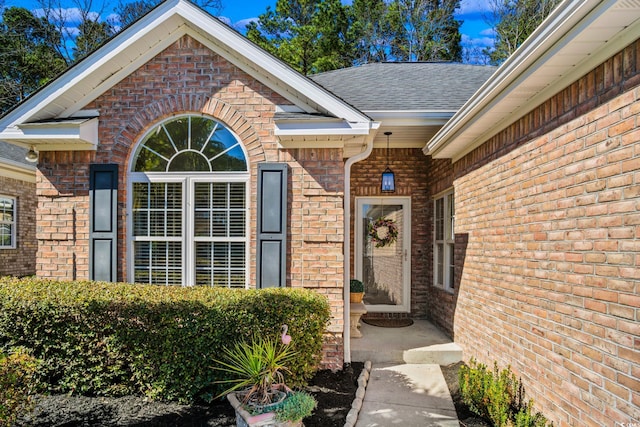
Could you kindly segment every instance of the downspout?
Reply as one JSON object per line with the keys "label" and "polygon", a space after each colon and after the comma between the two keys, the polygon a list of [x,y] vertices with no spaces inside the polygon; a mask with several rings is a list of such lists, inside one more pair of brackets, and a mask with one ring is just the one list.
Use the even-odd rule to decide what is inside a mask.
{"label": "downspout", "polygon": [[351,196],[350,183],[351,169],[352,165],[369,157],[373,149],[373,142],[378,129],[381,123],[373,122],[372,127],[373,133],[367,136],[367,143],[363,152],[349,158],[346,162],[344,168],[345,189],[344,194],[344,234],[345,238],[344,249],[344,287],[343,285],[344,313],[343,330],[344,364],[351,364],[350,335],[350,291],[349,284],[351,272],[350,257],[351,252],[350,248],[351,242],[351,238],[350,234],[351,230],[350,224],[351,218]]}

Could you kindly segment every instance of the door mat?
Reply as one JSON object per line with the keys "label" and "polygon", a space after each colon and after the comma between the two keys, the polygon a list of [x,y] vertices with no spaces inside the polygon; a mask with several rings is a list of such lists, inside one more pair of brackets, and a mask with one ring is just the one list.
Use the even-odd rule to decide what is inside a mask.
{"label": "door mat", "polygon": [[413,320],[408,318],[375,318],[369,319],[361,318],[363,322],[373,326],[379,327],[392,328],[397,328],[410,326],[413,324]]}

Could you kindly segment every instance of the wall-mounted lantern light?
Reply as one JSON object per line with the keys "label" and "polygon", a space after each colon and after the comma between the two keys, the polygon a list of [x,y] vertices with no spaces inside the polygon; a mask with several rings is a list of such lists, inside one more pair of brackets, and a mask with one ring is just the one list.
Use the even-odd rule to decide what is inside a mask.
{"label": "wall-mounted lantern light", "polygon": [[381,192],[395,192],[395,177],[393,171],[389,167],[389,138],[392,132],[384,132],[387,138],[387,156],[386,154],[387,160],[386,169],[382,172],[381,187]]}

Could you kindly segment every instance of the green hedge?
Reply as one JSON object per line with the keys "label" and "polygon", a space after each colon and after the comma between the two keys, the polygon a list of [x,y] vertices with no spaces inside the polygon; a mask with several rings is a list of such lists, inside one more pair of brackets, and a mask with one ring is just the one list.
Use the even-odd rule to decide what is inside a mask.
{"label": "green hedge", "polygon": [[16,351],[9,355],[0,353],[0,427],[9,426],[13,424],[20,413],[29,411],[32,405],[31,395],[33,387],[33,382],[32,378],[37,366],[36,360],[32,357],[24,352],[24,349],[16,349]]}
{"label": "green hedge", "polygon": [[60,282],[32,279],[0,278],[0,352],[22,345],[41,362],[35,378],[39,389],[54,393],[115,396],[131,394],[144,395],[154,399],[191,402],[200,397],[217,394],[219,388],[213,385],[221,373],[212,369],[212,359],[220,355],[223,347],[241,339],[249,339],[256,331],[264,336],[280,334],[281,325],[286,323],[293,338],[292,346],[297,353],[288,382],[292,385],[301,385],[314,374],[320,361],[323,336],[330,317],[330,310],[326,298],[312,291],[291,289],[235,290],[205,287],[185,287],[79,282]]}

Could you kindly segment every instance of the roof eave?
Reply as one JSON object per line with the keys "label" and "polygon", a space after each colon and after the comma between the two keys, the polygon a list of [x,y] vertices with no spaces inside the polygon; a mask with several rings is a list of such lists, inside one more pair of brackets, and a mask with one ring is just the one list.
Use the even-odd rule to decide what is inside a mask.
{"label": "roof eave", "polygon": [[374,120],[382,122],[386,126],[441,126],[448,122],[455,114],[456,110],[364,110],[363,112]]}
{"label": "roof eave", "polygon": [[0,176],[4,177],[32,183],[36,183],[36,170],[35,165],[32,166],[23,164],[9,159],[1,158],[0,156]]}
{"label": "roof eave", "polygon": [[[588,30],[589,24],[606,12],[615,4],[616,0],[601,1],[595,0],[574,1],[564,0],[521,46],[518,50],[501,65],[495,73],[463,106],[423,148],[423,153],[439,158],[449,158],[457,160],[478,146],[539,104],[603,61],[609,56],[637,38],[637,33],[628,28],[611,40],[607,41],[605,46],[595,41],[591,42],[598,47],[577,65],[568,65],[556,73],[562,76],[549,84],[515,111],[505,112],[500,123],[479,123],[485,113],[507,99],[510,93],[540,69],[562,49],[572,49],[571,42],[579,35]],[[472,136],[469,130],[473,125],[477,126]]]}
{"label": "roof eave", "polygon": [[293,136],[321,136],[325,135],[340,136],[352,136],[369,135],[372,131],[372,123],[363,123],[359,122],[355,123],[349,122],[342,120],[310,121],[299,121],[288,120],[284,121],[276,121],[274,133],[277,136],[295,137]]}
{"label": "roof eave", "polygon": [[44,151],[67,150],[71,151],[84,150],[96,150],[99,138],[98,127],[98,118],[92,118],[88,119],[77,119],[65,121],[26,123],[9,128],[0,133],[0,140],[26,147],[35,147],[37,151]]}

